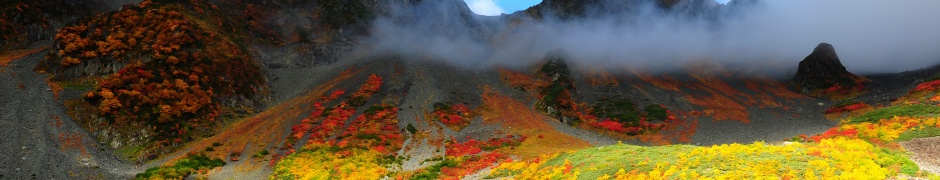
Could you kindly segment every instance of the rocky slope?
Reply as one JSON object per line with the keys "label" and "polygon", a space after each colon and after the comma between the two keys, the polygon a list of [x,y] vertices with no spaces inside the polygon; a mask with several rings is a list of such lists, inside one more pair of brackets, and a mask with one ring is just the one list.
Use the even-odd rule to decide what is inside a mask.
{"label": "rocky slope", "polygon": [[[428,29],[429,35],[447,37],[471,34],[470,41],[488,43],[511,30],[508,19],[531,21],[607,16],[630,17],[631,7],[653,3],[664,13],[717,21],[717,12],[748,5],[720,6],[710,1],[666,0],[602,1],[547,0],[525,11],[501,17],[481,17],[473,14],[462,1],[401,0],[389,1],[287,0],[243,1],[152,1],[124,6],[124,9],[71,22],[54,42],[40,41],[35,47],[52,46],[51,50],[13,60],[10,65],[2,68],[0,133],[15,135],[1,140],[0,151],[17,153],[0,159],[0,179],[100,178],[107,179],[129,178],[145,169],[171,163],[193,152],[224,160],[229,164],[200,175],[221,179],[264,179],[275,173],[278,160],[305,150],[304,145],[349,140],[355,145],[394,157],[409,157],[388,168],[412,178],[441,160],[434,160],[463,142],[499,139],[520,144],[485,148],[487,153],[500,152],[512,158],[525,159],[548,153],[621,142],[644,145],[679,144],[709,145],[739,142],[778,141],[801,134],[817,134],[837,124],[821,115],[831,101],[792,92],[784,81],[711,63],[692,64],[678,72],[654,73],[637,68],[594,69],[582,64],[567,64],[563,51],[542,55],[541,63],[526,66],[468,69],[420,56],[365,51],[356,45],[369,42],[370,23],[388,23],[390,27]],[[857,87],[867,80],[845,70],[831,45],[821,44],[801,64],[793,82],[807,93],[836,86]],[[133,18],[163,16],[176,26],[162,26],[163,22],[126,21]],[[897,84],[867,87],[869,92],[896,91]],[[930,74],[921,72],[878,77],[926,78]],[[124,126],[117,122],[140,119],[148,125]],[[388,126],[376,127],[361,124],[363,119],[374,120]],[[395,114],[379,121],[373,116],[377,111]],[[141,140],[154,135],[168,135],[174,139]],[[369,142],[396,138],[380,148]],[[152,142],[160,142],[170,148],[148,149]],[[38,65],[49,74],[45,76],[31,70]],[[361,133],[361,129],[377,129],[375,134]],[[860,99],[872,99],[873,95],[857,94]],[[30,30],[47,36],[49,30]],[[62,81],[46,83],[45,78]],[[892,97],[898,93],[877,94]]]}

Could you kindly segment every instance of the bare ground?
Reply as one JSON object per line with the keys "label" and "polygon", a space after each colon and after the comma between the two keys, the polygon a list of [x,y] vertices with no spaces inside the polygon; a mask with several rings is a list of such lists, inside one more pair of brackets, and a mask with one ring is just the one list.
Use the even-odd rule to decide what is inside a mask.
{"label": "bare ground", "polygon": [[899,142],[902,146],[911,153],[910,159],[915,162],[922,170],[927,171],[934,174],[940,174],[940,137],[930,137],[928,138],[919,138],[903,142]]}
{"label": "bare ground", "polygon": [[0,76],[0,136],[0,169],[0,179],[129,179],[142,170],[130,165],[114,156],[110,147],[100,144],[86,131],[77,124],[67,115],[61,102],[55,98],[49,87],[45,82],[46,75],[34,72],[33,68],[46,52],[40,52],[12,62]]}

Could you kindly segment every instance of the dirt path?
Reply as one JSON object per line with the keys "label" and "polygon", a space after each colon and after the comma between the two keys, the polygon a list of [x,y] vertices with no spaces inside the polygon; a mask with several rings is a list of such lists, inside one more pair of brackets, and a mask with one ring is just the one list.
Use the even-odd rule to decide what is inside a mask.
{"label": "dirt path", "polygon": [[12,62],[6,68],[5,72],[0,73],[0,135],[5,136],[0,139],[0,150],[3,154],[0,158],[0,179],[127,179],[132,177],[137,171],[111,154],[110,148],[101,145],[84,130],[70,119],[66,114],[63,105],[56,100],[45,81],[46,75],[35,73],[32,69],[46,53],[40,52]]}
{"label": "dirt path", "polygon": [[906,149],[913,154],[910,157],[922,170],[930,172],[934,174],[940,174],[940,137],[932,137],[928,138],[919,138],[908,141],[902,142],[899,143]]}

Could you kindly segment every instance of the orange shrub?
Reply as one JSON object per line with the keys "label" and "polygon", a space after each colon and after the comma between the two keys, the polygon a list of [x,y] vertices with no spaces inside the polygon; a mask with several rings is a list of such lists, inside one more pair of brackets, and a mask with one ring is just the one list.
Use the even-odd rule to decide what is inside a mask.
{"label": "orange shrub", "polygon": [[61,72],[84,65],[114,66],[118,68],[100,68],[87,73],[102,76],[97,81],[96,89],[85,97],[89,102],[98,107],[99,112],[114,124],[120,126],[125,125],[129,121],[136,121],[154,127],[155,140],[162,142],[187,136],[187,132],[197,129],[204,130],[215,124],[216,118],[222,113],[220,103],[237,105],[246,99],[248,104],[257,100],[266,92],[265,79],[259,68],[245,52],[228,38],[215,35],[199,25],[193,17],[199,14],[183,15],[187,7],[196,7],[200,5],[184,6],[146,0],[139,5],[129,5],[118,11],[93,17],[63,28],[55,37],[56,42],[42,67],[56,74],[56,79],[68,79]]}

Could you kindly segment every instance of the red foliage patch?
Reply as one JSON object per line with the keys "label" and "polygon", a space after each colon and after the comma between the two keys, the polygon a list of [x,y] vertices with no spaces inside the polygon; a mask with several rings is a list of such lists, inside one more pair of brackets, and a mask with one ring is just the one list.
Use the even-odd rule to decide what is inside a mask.
{"label": "red foliage patch", "polygon": [[436,118],[446,125],[462,125],[468,122],[470,120],[466,117],[470,110],[465,105],[461,104],[454,105],[439,109],[436,109],[433,113],[435,118]]}
{"label": "red foliage patch", "polygon": [[323,102],[327,102],[335,100],[339,98],[339,96],[341,96],[345,94],[345,91],[341,90],[335,90],[335,91],[330,94],[332,95],[326,96],[321,97],[321,101]]}
{"label": "red foliage patch", "polygon": [[463,161],[456,167],[445,167],[441,168],[441,171],[444,175],[452,177],[460,177],[474,173],[480,170],[495,165],[493,164],[497,162],[508,157],[499,153],[494,152],[490,152],[482,155],[476,155],[468,157],[467,159]]}
{"label": "red foliage patch", "polygon": [[938,89],[939,86],[940,88],[940,80],[935,80],[933,81],[922,83],[917,86],[913,89],[912,88],[911,92],[924,91],[932,91]]}
{"label": "red foliage patch", "polygon": [[455,139],[452,139],[451,143],[448,146],[445,152],[447,156],[451,156],[456,157],[476,154],[481,153],[482,149],[478,147],[483,143],[473,139],[469,140],[462,143],[457,143]]}
{"label": "red foliage patch", "polygon": [[479,141],[475,139],[469,139],[465,142],[459,143],[453,138],[447,143],[445,152],[448,157],[457,157],[477,154],[485,150],[490,150],[505,147],[522,145],[520,143],[528,138],[525,136],[518,136],[508,135],[502,138],[492,138],[486,141]]}
{"label": "red foliage patch", "polygon": [[858,133],[858,131],[854,129],[850,129],[842,130],[841,131],[839,127],[835,127],[831,128],[825,132],[819,135],[812,136],[811,138],[814,142],[819,143],[822,139],[826,139],[836,137],[840,137],[838,136],[845,137],[856,138]]}
{"label": "red foliage patch", "polygon": [[844,112],[848,112],[857,110],[869,107],[868,105],[862,102],[857,102],[859,103],[856,103],[844,106],[834,107],[830,108],[825,111],[826,114]]}
{"label": "red foliage patch", "polygon": [[382,109],[356,118],[338,138],[350,141],[350,145],[361,147],[369,147],[379,152],[386,154],[390,154],[399,149],[403,143],[404,139],[399,130],[397,116],[398,108],[387,104],[379,105]]}
{"label": "red foliage patch", "polygon": [[604,120],[599,122],[591,122],[590,124],[593,126],[597,127],[616,132],[620,132],[622,133],[627,131],[627,130],[622,123],[614,121],[607,119]]}

